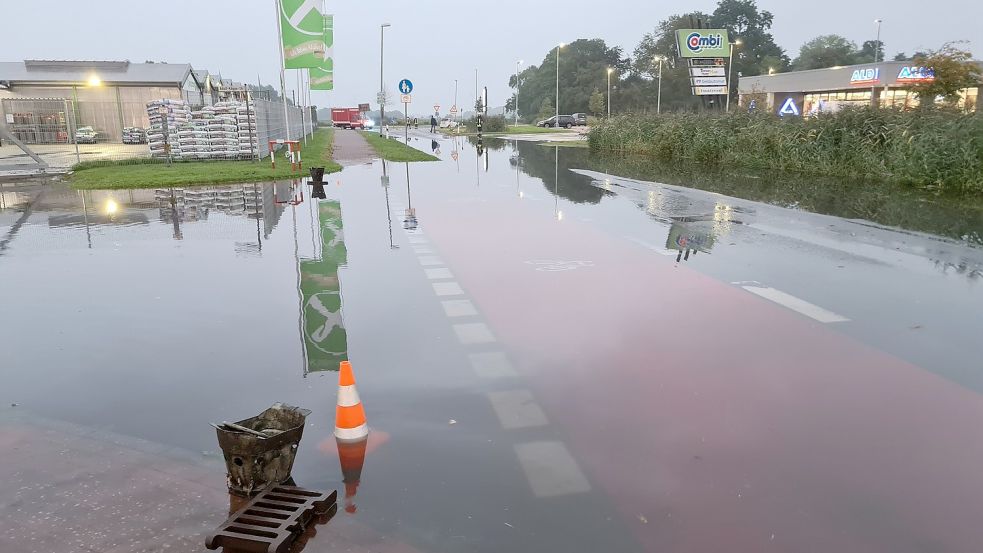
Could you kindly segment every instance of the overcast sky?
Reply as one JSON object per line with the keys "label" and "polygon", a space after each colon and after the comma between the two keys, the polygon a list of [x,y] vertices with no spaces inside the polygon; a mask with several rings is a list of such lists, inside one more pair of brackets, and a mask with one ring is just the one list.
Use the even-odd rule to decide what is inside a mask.
{"label": "overcast sky", "polygon": [[[445,112],[454,100],[454,79],[459,79],[459,105],[473,106],[476,67],[481,86],[488,86],[492,106],[503,105],[510,92],[506,84],[519,59],[538,64],[553,45],[581,38],[600,38],[631,53],[643,34],[668,15],[694,9],[712,12],[716,0],[673,2],[658,0],[520,0],[477,1],[417,0],[327,0],[327,12],[335,14],[335,91],[314,93],[314,104],[342,106],[374,101],[379,87],[379,24],[385,22],[393,24],[386,32],[386,87],[393,93],[399,78],[410,78],[416,86],[411,112],[424,113],[436,102]],[[54,0],[18,2],[4,1],[0,54],[3,62],[30,59],[102,59],[188,63],[239,81],[278,83],[278,58],[274,0],[167,0],[151,2],[138,0]],[[889,59],[897,52],[937,47],[948,40],[967,40],[978,58],[983,47],[983,2],[966,0],[824,0],[808,3],[779,0],[758,0],[759,8],[773,11],[775,40],[794,58],[802,42],[820,34],[839,33],[858,43],[875,38],[874,18],[883,18],[882,36]],[[287,71],[287,89],[296,88],[295,71]]]}

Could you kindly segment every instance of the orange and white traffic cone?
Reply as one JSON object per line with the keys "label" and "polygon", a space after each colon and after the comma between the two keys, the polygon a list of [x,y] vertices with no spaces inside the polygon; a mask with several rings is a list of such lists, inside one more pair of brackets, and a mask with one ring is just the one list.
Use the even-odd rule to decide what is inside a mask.
{"label": "orange and white traffic cone", "polygon": [[337,439],[345,441],[355,441],[364,440],[369,434],[365,413],[356,389],[352,368],[349,361],[341,361],[339,375],[339,383],[336,414],[336,425],[334,433]]}
{"label": "orange and white traffic cone", "polygon": [[357,509],[354,501],[360,481],[362,469],[364,464],[368,438],[353,442],[336,439],[343,479],[345,485],[344,508],[347,513],[354,514]]}

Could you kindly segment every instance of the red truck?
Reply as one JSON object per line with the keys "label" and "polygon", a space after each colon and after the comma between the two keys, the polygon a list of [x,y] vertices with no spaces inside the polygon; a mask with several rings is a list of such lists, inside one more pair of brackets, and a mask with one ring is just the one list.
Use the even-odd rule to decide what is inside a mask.
{"label": "red truck", "polygon": [[367,123],[363,118],[359,108],[332,108],[331,113],[333,126],[348,129],[364,129]]}

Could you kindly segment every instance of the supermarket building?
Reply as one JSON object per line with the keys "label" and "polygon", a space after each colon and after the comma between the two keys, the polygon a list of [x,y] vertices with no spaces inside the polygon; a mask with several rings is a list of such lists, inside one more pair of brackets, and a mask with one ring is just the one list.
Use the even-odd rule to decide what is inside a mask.
{"label": "supermarket building", "polygon": [[[910,61],[863,64],[802,71],[796,71],[740,78],[738,88],[741,106],[747,108],[753,104],[758,109],[764,109],[785,115],[807,114],[825,111],[833,111],[850,106],[872,106],[907,108],[916,107],[919,102],[917,95],[911,90],[913,85],[934,78],[934,72],[929,68],[920,67]],[[968,110],[975,110],[980,96],[980,86],[962,90],[959,105]]]}

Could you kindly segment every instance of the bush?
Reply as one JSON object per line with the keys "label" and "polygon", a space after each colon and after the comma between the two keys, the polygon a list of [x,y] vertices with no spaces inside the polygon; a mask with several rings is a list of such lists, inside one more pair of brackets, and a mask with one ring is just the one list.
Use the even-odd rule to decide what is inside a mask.
{"label": "bush", "polygon": [[983,116],[940,109],[905,111],[886,109],[858,108],[806,118],[780,118],[766,113],[694,114],[683,113],[657,116],[623,116],[601,121],[591,130],[588,140],[591,150],[605,150],[648,155],[666,161],[686,160],[717,165],[743,166],[841,176],[870,177],[945,191],[983,193]]}

